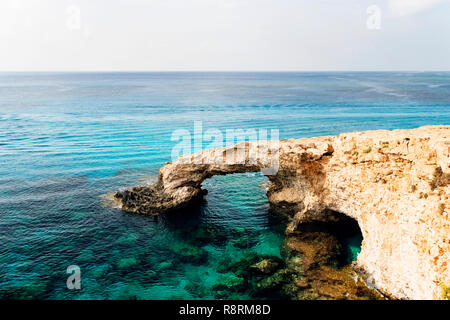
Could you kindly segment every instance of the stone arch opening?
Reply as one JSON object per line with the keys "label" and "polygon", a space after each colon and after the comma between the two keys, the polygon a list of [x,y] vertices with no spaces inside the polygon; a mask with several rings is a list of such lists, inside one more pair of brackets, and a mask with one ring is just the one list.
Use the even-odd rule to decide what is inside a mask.
{"label": "stone arch opening", "polygon": [[[259,172],[242,172],[240,173],[221,174],[209,177],[203,181],[201,186],[203,190],[207,190],[200,205],[204,218],[214,224],[219,225],[229,231],[228,235],[232,245],[242,249],[253,249],[259,254],[267,254],[279,256],[279,250],[286,225],[281,218],[270,211],[270,204],[267,195],[267,189],[270,183],[266,176]],[[270,233],[270,239],[265,238],[260,235],[265,232]]]}
{"label": "stone arch opening", "polygon": [[[341,269],[352,264],[360,253],[363,240],[363,234],[358,222],[353,218],[343,213],[328,209],[324,209],[322,213],[316,216],[318,220],[312,220],[298,224],[294,233],[297,235],[302,234],[309,238],[310,245],[315,246],[318,251],[319,265],[325,265]],[[218,171],[211,171],[203,178],[199,184],[199,188],[203,191],[203,203],[202,207],[205,208],[205,203],[213,203],[216,199],[210,199],[215,196],[210,191],[218,187],[218,183],[222,185],[218,193],[223,192],[222,196],[226,198],[230,196],[234,191],[232,185],[226,183],[227,179],[231,179],[239,183],[233,187],[245,188],[245,176],[258,176],[260,180],[265,186],[256,187],[257,183],[254,181],[251,183],[256,190],[249,190],[249,194],[264,193],[263,200],[268,207],[268,216],[272,221],[273,225],[277,223],[285,227],[289,222],[289,218],[294,216],[282,210],[278,212],[278,207],[274,208],[273,204],[269,200],[270,187],[273,183],[271,177],[265,176],[259,171],[246,167],[246,168],[230,172]],[[287,203],[288,211],[292,211]],[[285,250],[282,245],[281,251]],[[323,254],[324,258],[319,257]]]}
{"label": "stone arch opening", "polygon": [[[219,243],[223,245],[228,242],[239,249],[255,249],[260,254],[273,254],[278,255],[286,225],[285,221],[281,216],[275,215],[270,211],[270,204],[266,192],[270,181],[260,172],[240,172],[224,174],[210,174],[197,186],[201,191],[201,198],[173,211],[169,214],[155,215],[171,229],[185,230],[182,237],[186,239],[193,238],[196,242],[199,237],[196,229],[208,229],[204,236],[200,242],[205,243]],[[268,243],[260,243],[260,233],[267,231],[278,235],[271,234],[269,239],[263,239],[270,243],[275,250],[270,250]],[[214,235],[217,239],[208,239],[208,234]]]}

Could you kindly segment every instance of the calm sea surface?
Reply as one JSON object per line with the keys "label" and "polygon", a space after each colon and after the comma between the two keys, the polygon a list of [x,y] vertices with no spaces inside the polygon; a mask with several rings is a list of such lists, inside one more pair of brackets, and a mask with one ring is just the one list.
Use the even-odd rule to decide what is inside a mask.
{"label": "calm sea surface", "polygon": [[[0,73],[0,298],[81,299],[189,299],[218,297],[214,286],[228,275],[218,271],[224,262],[236,261],[252,253],[280,256],[283,227],[270,216],[264,191],[260,184],[265,178],[257,174],[250,174],[215,177],[204,183],[210,192],[200,209],[157,219],[150,217],[131,215],[109,207],[104,195],[122,188],[155,181],[158,168],[171,159],[171,152],[177,142],[170,139],[176,129],[194,130],[194,121],[202,121],[203,129],[218,129],[225,134],[225,129],[279,129],[281,139],[330,135],[357,130],[411,128],[434,124],[450,124],[450,73],[341,73]],[[82,290],[68,290],[66,268],[74,264],[81,268]],[[249,296],[244,292],[223,297],[241,299]]]}

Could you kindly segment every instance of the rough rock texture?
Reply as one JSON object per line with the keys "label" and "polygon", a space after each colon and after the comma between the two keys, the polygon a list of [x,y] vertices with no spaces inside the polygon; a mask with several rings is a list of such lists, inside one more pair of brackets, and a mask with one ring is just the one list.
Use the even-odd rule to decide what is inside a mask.
{"label": "rough rock texture", "polygon": [[[268,176],[271,183],[267,192],[272,209],[290,218],[287,233],[294,232],[299,224],[318,220],[329,221],[327,213],[331,210],[342,213],[357,220],[364,238],[361,251],[356,262],[356,268],[368,281],[388,296],[404,299],[432,299],[442,297],[444,288],[450,286],[450,187],[450,126],[430,126],[411,130],[378,131],[357,132],[324,137],[282,141],[276,146],[279,151],[279,170],[273,175]],[[152,187],[136,188],[115,194],[125,210],[138,213],[155,214],[178,209],[198,201],[205,192],[201,188],[202,181],[212,176],[225,174],[262,171],[267,176],[271,171],[266,169],[273,161],[275,141],[271,143],[266,157],[255,151],[268,149],[267,142],[246,142],[232,147],[207,150],[197,154],[181,156],[175,163],[169,163],[160,170],[158,183]],[[227,162],[221,164],[220,160],[226,155]]]}
{"label": "rough rock texture", "polygon": [[280,263],[278,261],[270,259],[265,259],[251,266],[250,268],[253,272],[261,274],[273,274],[275,270],[279,268]]}

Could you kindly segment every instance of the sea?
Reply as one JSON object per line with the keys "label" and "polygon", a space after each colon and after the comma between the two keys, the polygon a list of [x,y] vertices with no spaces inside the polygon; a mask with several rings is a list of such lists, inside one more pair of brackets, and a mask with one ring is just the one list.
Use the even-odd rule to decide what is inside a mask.
{"label": "sea", "polygon": [[[203,186],[210,191],[203,203],[196,208],[156,217],[125,213],[111,203],[109,195],[119,190],[137,185],[147,185],[156,182],[159,168],[174,158],[174,149],[180,142],[180,131],[186,141],[201,140],[186,147],[185,152],[208,148],[210,144],[204,133],[213,130],[226,136],[227,130],[248,130],[256,132],[275,132],[279,139],[301,138],[377,129],[408,129],[428,125],[450,125],[450,72],[142,72],[16,73],[0,73],[0,299],[178,299],[252,299],[252,293],[244,289],[226,293],[222,289],[234,275],[223,271],[223,265],[242,260],[251,255],[282,257],[284,224],[270,212],[265,190],[266,177],[256,173],[214,177],[205,181]],[[74,287],[69,278],[77,272],[81,290]],[[348,241],[356,260],[360,243]],[[225,139],[218,144],[228,145],[248,138],[240,136],[234,142]]]}

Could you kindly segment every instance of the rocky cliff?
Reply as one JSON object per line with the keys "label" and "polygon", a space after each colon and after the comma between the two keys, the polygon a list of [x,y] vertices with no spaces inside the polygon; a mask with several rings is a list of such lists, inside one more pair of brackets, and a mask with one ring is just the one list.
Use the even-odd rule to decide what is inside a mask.
{"label": "rocky cliff", "polygon": [[288,218],[287,234],[293,234],[303,224],[315,221],[332,221],[331,211],[342,213],[358,222],[364,238],[361,250],[354,267],[369,283],[388,296],[403,299],[432,299],[441,298],[446,287],[450,286],[450,187],[450,126],[430,126],[411,130],[373,131],[348,133],[332,136],[274,142],[260,142],[242,143],[231,147],[208,150],[192,155],[185,155],[160,169],[158,182],[150,187],[135,188],[117,193],[116,197],[122,204],[123,210],[145,214],[157,214],[183,208],[200,200],[207,192],[200,187],[204,180],[215,175],[263,171],[271,182],[267,194],[272,210]]}

